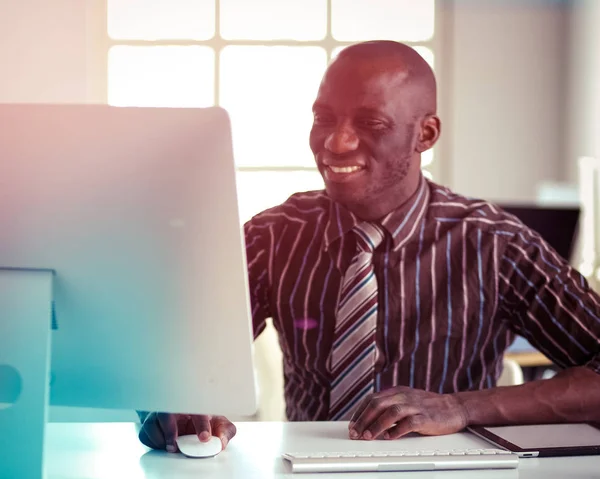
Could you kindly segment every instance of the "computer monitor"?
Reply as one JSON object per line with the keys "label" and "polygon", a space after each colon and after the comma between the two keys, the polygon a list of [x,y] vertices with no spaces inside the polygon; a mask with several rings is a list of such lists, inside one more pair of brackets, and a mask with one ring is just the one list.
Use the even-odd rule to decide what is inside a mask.
{"label": "computer monitor", "polygon": [[[256,398],[246,260],[238,208],[229,117],[223,109],[119,108],[100,105],[0,105],[0,288],[5,287],[3,303],[0,290],[0,344],[35,335],[3,311],[1,304],[11,304],[14,294],[6,292],[22,279],[15,279],[20,272],[52,271],[52,309],[50,403],[54,405],[193,413],[251,415],[256,411]],[[10,345],[15,354],[33,357],[36,351],[26,342]],[[10,362],[7,349],[0,347],[0,368]],[[21,298],[22,310],[34,299]],[[23,388],[31,387],[23,377]]]}
{"label": "computer monitor", "polygon": [[577,236],[578,225],[580,213],[580,208],[576,207],[558,207],[527,205],[502,205],[501,203],[500,207],[505,211],[519,218],[524,224],[538,233],[561,257],[567,261],[571,261]]}

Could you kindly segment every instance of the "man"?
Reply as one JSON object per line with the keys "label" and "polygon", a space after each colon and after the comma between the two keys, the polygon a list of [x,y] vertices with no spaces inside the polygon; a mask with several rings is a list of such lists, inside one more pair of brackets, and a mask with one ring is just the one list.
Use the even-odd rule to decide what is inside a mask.
{"label": "man", "polygon": [[[353,439],[396,439],[410,432],[433,435],[457,432],[469,425],[600,420],[600,298],[588,288],[587,282],[527,227],[489,203],[465,198],[422,178],[420,154],[435,145],[442,126],[436,112],[436,86],[432,70],[413,49],[393,41],[359,43],[344,50],[327,70],[316,98],[310,144],[327,190],[294,195],[282,205],[259,214],[245,225],[254,332],[258,335],[272,316],[283,350],[287,413],[289,420],[327,420],[350,419],[349,436]],[[227,445],[236,428],[224,417],[170,415],[154,413],[145,415],[139,439],[147,446],[175,451],[177,434],[198,433],[203,441],[215,434]],[[495,388],[504,351],[517,333],[524,336],[565,370],[552,379],[509,388]]]}

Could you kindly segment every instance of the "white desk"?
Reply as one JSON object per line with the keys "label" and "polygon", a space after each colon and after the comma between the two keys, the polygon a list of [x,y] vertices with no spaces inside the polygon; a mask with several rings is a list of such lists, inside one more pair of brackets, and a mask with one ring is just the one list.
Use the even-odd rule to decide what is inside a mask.
{"label": "white desk", "polygon": [[465,478],[479,479],[510,478],[520,479],[585,478],[600,477],[600,456],[568,458],[522,459],[518,470],[476,471],[456,471],[385,473],[292,474],[279,456],[282,451],[302,451],[385,450],[394,449],[401,441],[403,449],[415,449],[481,447],[487,443],[467,433],[437,437],[412,437],[394,441],[357,442],[347,439],[347,423],[297,423],[237,423],[238,432],[225,451],[211,459],[188,459],[180,455],[148,450],[137,440],[137,425],[129,423],[78,424],[50,423],[47,429],[46,471],[48,479],[136,479],[181,478],[198,479],[227,478],[246,479],[293,478],[298,479],[331,478],[378,479],[404,477],[452,479]]}

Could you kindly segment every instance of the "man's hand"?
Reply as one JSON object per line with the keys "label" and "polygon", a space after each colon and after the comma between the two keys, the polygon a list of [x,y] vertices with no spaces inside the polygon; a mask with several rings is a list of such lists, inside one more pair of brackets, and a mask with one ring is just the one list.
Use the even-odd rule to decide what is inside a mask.
{"label": "man's hand", "polygon": [[403,386],[399,386],[382,392],[371,395],[364,400],[352,417],[349,427],[349,434],[351,439],[364,439],[369,440],[381,437],[385,439],[396,439],[411,432],[415,432],[425,435],[440,435],[458,432],[467,426],[467,417],[465,407],[452,395],[444,395],[418,390]]}
{"label": "man's hand", "polygon": [[223,416],[190,415],[159,413],[150,413],[145,419],[139,433],[139,439],[145,445],[154,449],[165,449],[169,452],[178,452],[176,441],[177,437],[181,435],[197,434],[202,442],[207,442],[213,435],[220,438],[224,449],[236,433],[236,426]]}

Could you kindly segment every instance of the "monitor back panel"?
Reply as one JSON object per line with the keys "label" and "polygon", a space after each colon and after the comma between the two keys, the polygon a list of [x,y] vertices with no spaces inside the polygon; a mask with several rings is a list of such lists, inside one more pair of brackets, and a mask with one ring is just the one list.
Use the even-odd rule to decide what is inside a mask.
{"label": "monitor back panel", "polygon": [[222,109],[117,108],[95,105],[0,105],[0,266],[22,268],[50,268],[56,271],[54,290],[57,328],[52,335],[52,368],[51,403],[87,407],[129,408],[191,412],[251,414],[255,406],[246,264],[237,201],[229,119]]}

